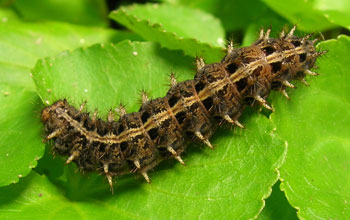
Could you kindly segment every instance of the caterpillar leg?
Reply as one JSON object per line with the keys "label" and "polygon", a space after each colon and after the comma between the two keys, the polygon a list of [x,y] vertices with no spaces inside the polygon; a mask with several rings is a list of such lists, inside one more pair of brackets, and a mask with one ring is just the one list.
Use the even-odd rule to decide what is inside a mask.
{"label": "caterpillar leg", "polygon": [[183,165],[185,165],[184,161],[182,159],[174,149],[170,146],[168,146],[167,149],[171,154],[172,152],[172,154],[176,160],[177,160]]}
{"label": "caterpillar leg", "polygon": [[69,157],[66,161],[65,164],[69,164],[70,163],[76,158],[80,155],[79,151],[74,151]]}
{"label": "caterpillar leg", "polygon": [[195,134],[198,138],[206,144],[210,149],[214,149],[212,145],[209,141],[209,140],[204,138],[202,134],[198,131],[196,131]]}
{"label": "caterpillar leg", "polygon": [[229,115],[225,115],[224,118],[226,121],[237,126],[241,128],[246,128],[237,120],[233,120]]}
{"label": "caterpillar leg", "polygon": [[287,87],[291,88],[295,88],[295,86],[288,81],[287,80],[284,80],[280,82]]}
{"label": "caterpillar leg", "polygon": [[48,135],[45,140],[47,141],[55,137],[56,137],[62,133],[63,129],[58,129]]}
{"label": "caterpillar leg", "polygon": [[146,171],[142,171],[140,172],[142,176],[143,176],[147,183],[150,183],[150,179]]}
{"label": "caterpillar leg", "polygon": [[110,186],[110,191],[111,189],[112,194],[114,194],[113,183],[112,177],[108,171],[108,165],[109,164],[105,163],[103,169],[104,167],[104,171],[107,178],[108,182]]}
{"label": "caterpillar leg", "polygon": [[279,89],[279,91],[285,98],[289,100],[290,99],[288,95],[288,94],[284,88],[280,88],[282,89]]}
{"label": "caterpillar leg", "polygon": [[264,100],[261,96],[257,95],[255,96],[254,97],[255,101],[256,100],[263,106],[267,109],[271,110],[273,113],[274,111],[273,107],[270,106],[265,99]]}

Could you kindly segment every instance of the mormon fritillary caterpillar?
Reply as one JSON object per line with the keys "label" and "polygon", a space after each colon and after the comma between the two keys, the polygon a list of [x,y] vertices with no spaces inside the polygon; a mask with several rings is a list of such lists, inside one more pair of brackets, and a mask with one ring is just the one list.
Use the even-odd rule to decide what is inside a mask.
{"label": "mormon fritillary caterpillar", "polygon": [[189,141],[196,139],[205,143],[208,147],[213,148],[209,140],[216,128],[224,122],[243,127],[238,120],[243,111],[245,106],[259,104],[273,112],[273,108],[265,101],[271,90],[278,90],[287,98],[286,87],[293,88],[292,80],[300,80],[306,84],[304,79],[306,75],[318,75],[310,70],[318,57],[326,52],[317,52],[314,45],[317,40],[309,40],[310,35],[300,38],[293,35],[295,27],[286,35],[283,31],[278,39],[269,38],[270,28],[265,32],[261,30],[259,39],[249,47],[239,48],[233,48],[232,44],[227,47],[227,55],[219,63],[207,64],[201,59],[197,59],[197,71],[194,79],[181,82],[176,82],[175,76],[171,76],[171,87],[165,97],[149,100],[144,92],[142,96],[142,105],[139,111],[127,114],[124,108],[120,107],[121,116],[116,122],[111,111],[106,122],[97,118],[95,112],[92,117],[87,113],[83,112],[84,105],[78,110],[68,104],[66,100],[60,100],[42,111],[41,119],[44,124],[47,135],[46,140],[52,139],[54,143],[53,148],[54,152],[58,154],[68,156],[66,163],[75,162],[82,171],[97,171],[105,174],[112,189],[112,177],[132,172],[137,172],[150,182],[147,172],[164,159],[174,158],[184,165],[181,155]]}

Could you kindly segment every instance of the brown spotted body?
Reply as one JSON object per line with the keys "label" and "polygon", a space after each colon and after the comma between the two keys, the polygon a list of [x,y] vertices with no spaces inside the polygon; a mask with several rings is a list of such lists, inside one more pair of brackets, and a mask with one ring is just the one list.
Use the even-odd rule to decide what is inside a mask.
{"label": "brown spotted body", "polygon": [[124,107],[120,107],[120,117],[117,122],[110,113],[106,122],[96,118],[96,112],[92,116],[82,111],[83,106],[78,110],[68,104],[66,100],[61,100],[45,108],[42,112],[42,120],[48,135],[46,139],[54,139],[54,153],[68,156],[67,163],[76,162],[81,170],[88,171],[96,170],[106,175],[111,186],[113,176],[118,176],[131,172],[138,172],[149,182],[147,172],[163,160],[172,157],[184,164],[180,156],[185,151],[188,141],[196,139],[202,141],[212,149],[209,139],[216,129],[223,121],[242,127],[238,120],[245,106],[258,103],[268,109],[274,109],[265,101],[271,90],[278,90],[288,98],[285,87],[295,87],[289,82],[296,79],[304,82],[305,74],[317,75],[309,70],[313,67],[317,57],[325,52],[316,52],[314,45],[315,41],[308,40],[309,36],[303,38],[293,37],[294,27],[291,32],[286,35],[282,33],[279,39],[269,38],[269,29],[266,33],[262,31],[258,40],[251,46],[238,49],[229,46],[227,54],[221,62],[205,65],[202,59],[197,59],[197,71],[195,79],[177,83],[174,77],[171,78],[171,87],[165,97],[149,100],[144,93],[142,97],[142,106],[138,112],[126,114]]}

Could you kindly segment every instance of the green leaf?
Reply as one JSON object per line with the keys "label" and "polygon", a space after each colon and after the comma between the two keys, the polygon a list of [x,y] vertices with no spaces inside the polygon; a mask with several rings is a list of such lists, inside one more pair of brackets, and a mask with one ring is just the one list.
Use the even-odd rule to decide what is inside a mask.
{"label": "green leaf", "polygon": [[117,42],[133,35],[108,29],[98,28],[87,28],[82,26],[72,25],[61,23],[50,22],[36,23],[24,23],[3,15],[2,19],[6,22],[0,22],[0,67],[1,82],[5,82],[17,86],[22,86],[30,89],[34,89],[32,81],[29,74],[29,70],[33,67],[36,61],[40,58],[56,54],[61,51],[89,45],[99,42]]}
{"label": "green leaf", "polygon": [[184,6],[178,6],[166,4],[156,4],[136,5],[121,8],[111,13],[110,17],[141,36],[146,40],[158,42],[164,47],[172,49],[181,49],[186,54],[194,57],[201,56],[205,58],[207,62],[212,62],[222,57],[224,52],[222,48],[225,43],[225,33],[219,21],[211,15],[196,9],[188,8]]}
{"label": "green leaf", "polygon": [[25,178],[18,184],[0,188],[0,218],[5,219],[11,218],[18,219],[43,219],[53,218],[56,219],[94,219],[98,218],[109,219],[116,219],[116,216],[121,216],[122,218],[135,219],[135,215],[131,213],[125,213],[118,207],[113,204],[109,204],[102,200],[102,201],[91,199],[77,202],[65,197],[61,190],[49,181],[47,177],[41,176],[34,172],[32,172],[29,176]]}
{"label": "green leaf", "polygon": [[42,131],[39,119],[39,112],[42,107],[40,100],[35,93],[24,88],[20,87],[9,86],[5,84],[0,83],[0,136],[0,186],[6,185],[17,182],[20,177],[26,176],[37,163],[37,160],[44,154],[44,147],[39,137],[42,137]]}
{"label": "green leaf", "polygon": [[19,20],[18,16],[12,9],[8,8],[0,8],[0,22],[5,23],[14,21],[18,21]]}
{"label": "green leaf", "polygon": [[[88,100],[87,109],[92,112],[97,108],[101,109],[102,115],[106,115],[109,109],[118,107],[121,101],[126,104],[127,108],[133,111],[137,110],[139,106],[136,101],[141,99],[140,93],[141,89],[149,90],[153,97],[164,96],[167,90],[167,84],[170,84],[170,73],[175,72],[181,80],[192,78],[193,60],[184,56],[180,52],[172,53],[166,50],[162,50],[154,44],[132,43],[128,41],[117,45],[111,44],[98,44],[86,49],[80,48],[73,52],[63,52],[58,57],[44,59],[39,61],[33,71],[34,80],[37,86],[37,90],[44,103],[51,104],[59,99],[66,98],[72,102],[78,107],[83,101]],[[159,57],[160,52],[164,58]]]}
{"label": "green leaf", "polygon": [[170,3],[183,5],[194,8],[197,8],[212,14],[221,20],[223,25],[227,31],[236,31],[240,29],[245,29],[248,25],[254,24],[261,27],[273,25],[277,22],[282,22],[286,23],[283,18],[279,16],[270,9],[264,4],[260,1],[249,1],[249,3],[245,0],[229,0],[231,1],[223,0],[190,0],[192,1],[184,0],[161,0],[161,1]]}
{"label": "green leaf", "polygon": [[349,84],[350,78],[350,60],[349,56],[350,46],[350,37],[341,35],[337,40],[331,40],[320,43],[318,50],[330,50],[327,54],[319,58],[317,62],[320,68],[318,71],[321,75],[310,80],[311,87],[302,86],[291,93],[291,102],[275,96],[275,106],[276,112],[272,117],[277,126],[277,132],[288,141],[288,154],[286,162],[281,169],[281,188],[285,193],[291,205],[299,210],[297,215],[302,219],[345,219],[349,218],[350,200],[350,185],[346,183],[350,181],[350,107],[350,88]]}
{"label": "green leaf", "polygon": [[[292,0],[291,1],[269,0],[263,0],[268,6],[287,19],[293,24],[297,24],[299,29],[305,31],[320,31],[334,27],[334,24],[330,23],[328,19],[326,18],[324,14],[315,8],[317,1]],[[332,5],[334,1],[331,3]]]}
{"label": "green leaf", "polygon": [[12,7],[26,20],[47,20],[58,21],[76,24],[94,26],[108,26],[107,13],[107,7],[105,1],[95,0],[59,0],[61,1],[53,0],[47,0],[43,1],[39,0],[17,0],[13,2]]}
{"label": "green leaf", "polygon": [[323,13],[326,18],[332,23],[340,25],[348,29],[350,29],[350,5],[348,0],[339,0],[335,1],[327,0],[319,0],[315,2],[315,8]]}
{"label": "green leaf", "polygon": [[290,206],[284,194],[279,188],[280,183],[279,181],[273,186],[272,191],[272,193],[269,198],[266,199],[266,203],[264,208],[260,214],[257,219],[260,220],[294,220],[298,219],[296,214],[296,210]]}
{"label": "green leaf", "polygon": [[[263,207],[263,200],[268,197],[271,192],[271,188],[278,178],[277,170],[283,162],[286,151],[286,147],[283,141],[273,132],[274,128],[270,120],[262,115],[250,112],[245,114],[241,121],[247,126],[245,130],[235,129],[234,131],[219,129],[211,141],[216,148],[212,150],[198,144],[192,144],[184,157],[187,166],[183,166],[173,160],[168,160],[156,167],[154,171],[149,174],[152,180],[152,184],[147,184],[140,176],[137,180],[132,174],[117,179],[115,196],[108,196],[107,183],[99,178],[82,178],[80,174],[69,174],[65,178],[55,181],[71,200],[77,200],[84,201],[93,198],[98,201],[98,207],[92,207],[95,203],[76,203],[72,205],[67,199],[59,199],[65,203],[57,205],[47,215],[52,217],[62,213],[72,213],[78,217],[88,219],[100,214],[104,216],[110,214],[115,218],[131,219],[135,218],[156,219],[194,219],[201,215],[206,219],[246,219],[256,217]],[[180,77],[179,81],[192,78],[194,73],[191,65],[193,58],[185,57],[179,52],[170,51],[160,48],[156,43],[140,43],[122,42],[116,45],[95,46],[85,49],[80,49],[38,62],[33,72],[38,91],[42,99],[51,103],[58,99],[66,98],[77,107],[82,101],[87,100],[89,112],[97,107],[105,118],[109,109],[115,107],[121,101],[126,102],[129,109],[135,111],[139,106],[136,102],[137,93],[142,89],[151,90],[153,97],[164,96],[168,88],[163,85],[168,81],[167,76],[172,70]],[[64,192],[50,190],[51,195],[60,195]],[[12,209],[13,202],[9,201],[4,209]],[[31,211],[29,216],[36,217],[35,212]],[[0,215],[9,215],[9,212],[1,212]],[[91,210],[95,211],[93,216],[89,214]],[[65,212],[58,212],[57,210],[65,209]],[[47,93],[47,89],[51,89],[51,93]]]}
{"label": "green leaf", "polygon": [[39,122],[39,115],[41,107],[39,98],[36,94],[34,84],[30,76],[30,70],[38,59],[47,56],[56,54],[60,51],[79,47],[89,45],[96,42],[105,42],[122,40],[130,34],[99,28],[86,28],[81,26],[50,22],[40,23],[22,23],[10,10],[0,10],[0,77],[0,119],[1,123],[0,148],[0,186],[10,184],[18,181],[18,176],[25,176],[36,165],[36,161],[43,155],[44,145],[40,141],[42,126]]}

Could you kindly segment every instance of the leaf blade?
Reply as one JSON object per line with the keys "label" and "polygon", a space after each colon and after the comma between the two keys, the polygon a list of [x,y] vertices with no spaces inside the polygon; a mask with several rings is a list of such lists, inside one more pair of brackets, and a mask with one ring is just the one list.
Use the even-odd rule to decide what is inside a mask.
{"label": "leaf blade", "polygon": [[[111,13],[110,17],[141,36],[146,40],[158,42],[163,46],[168,48],[177,50],[179,49],[183,50],[185,54],[193,57],[202,56],[209,62],[213,62],[223,56],[223,48],[225,36],[224,31],[219,21],[209,14],[183,6],[177,6],[165,4],[157,4],[135,5],[137,4],[127,7],[123,7]],[[184,14],[187,16],[178,16],[178,14]],[[208,34],[209,30],[211,34]]]}
{"label": "leaf blade", "polygon": [[[0,110],[0,137],[1,141],[0,148],[0,186],[18,182],[19,178],[26,176],[32,168],[36,166],[38,159],[43,155],[44,151],[43,145],[38,137],[40,137],[42,133],[41,126],[38,118],[38,111],[41,107],[40,101],[37,97],[34,92],[18,87],[9,86],[5,84],[0,84],[0,90],[2,93],[0,96],[0,103],[2,103]],[[27,109],[24,112],[23,109]]]}
{"label": "leaf blade", "polygon": [[339,184],[339,182],[348,181],[350,177],[348,170],[350,150],[349,140],[350,126],[350,116],[348,111],[349,101],[349,87],[346,83],[349,79],[349,60],[347,53],[350,47],[350,39],[346,36],[341,36],[336,40],[331,40],[320,43],[318,48],[323,50],[328,48],[329,52],[323,57],[319,58],[318,63],[321,75],[312,80],[310,88],[300,88],[293,92],[292,103],[287,103],[280,98],[276,98],[276,112],[272,118],[277,126],[277,132],[289,142],[289,150],[286,162],[281,169],[281,177],[282,181],[281,188],[285,193],[292,206],[299,209],[298,214],[299,218],[347,218],[346,210],[350,209],[346,201],[350,198],[348,184]]}

